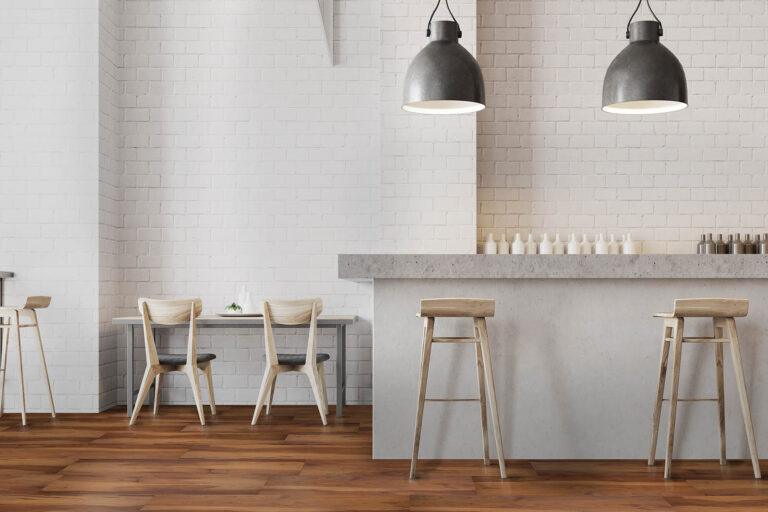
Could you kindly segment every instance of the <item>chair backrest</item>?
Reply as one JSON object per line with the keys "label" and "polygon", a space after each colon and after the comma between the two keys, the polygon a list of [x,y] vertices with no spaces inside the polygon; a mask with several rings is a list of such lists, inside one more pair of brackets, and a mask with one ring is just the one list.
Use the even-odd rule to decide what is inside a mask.
{"label": "chair backrest", "polygon": [[315,364],[317,343],[317,317],[322,311],[322,300],[318,298],[313,299],[291,300],[274,300],[262,302],[262,312],[264,316],[265,346],[268,365],[278,365],[277,356],[272,325],[293,325],[310,324],[306,356],[306,364]]}
{"label": "chair backrest", "polygon": [[676,317],[713,317],[717,318],[738,317],[743,317],[747,316],[749,307],[749,299],[719,298],[690,298],[688,299],[676,299],[674,302],[674,310],[673,315]]}
{"label": "chair backrest", "polygon": [[495,299],[468,298],[437,298],[433,299],[421,299],[420,316],[425,317],[493,317],[495,312]]}
{"label": "chair backrest", "polygon": [[23,309],[38,309],[47,308],[50,304],[51,300],[51,296],[31,296],[26,298],[25,304],[23,305]]}
{"label": "chair backrest", "polygon": [[166,325],[177,325],[189,323],[189,332],[187,356],[187,364],[194,364],[196,360],[196,319],[202,311],[202,302],[200,298],[172,300],[164,300],[140,298],[137,303],[142,317],[147,364],[155,365],[159,364],[154,336],[152,330],[151,323]]}

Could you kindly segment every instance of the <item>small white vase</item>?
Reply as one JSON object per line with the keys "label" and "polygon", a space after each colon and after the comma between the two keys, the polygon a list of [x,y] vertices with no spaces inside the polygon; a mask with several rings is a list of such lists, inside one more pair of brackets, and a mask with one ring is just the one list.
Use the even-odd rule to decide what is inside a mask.
{"label": "small white vase", "polygon": [[500,240],[498,244],[498,254],[510,254],[510,244],[506,239],[506,235],[502,234]]}
{"label": "small white vase", "polygon": [[251,296],[250,292],[247,292],[245,300],[243,304],[241,304],[243,314],[254,314],[258,313],[258,307],[256,303]]}
{"label": "small white vase", "polygon": [[545,233],[542,238],[539,248],[539,254],[553,254],[553,245],[549,238],[548,234]]}
{"label": "small white vase", "polygon": [[555,234],[555,239],[553,243],[553,254],[560,254],[558,255],[565,254],[565,252],[566,246],[560,238],[559,234]]}
{"label": "small white vase", "polygon": [[590,243],[586,234],[583,234],[582,240],[579,245],[581,255],[582,254],[591,254],[592,252],[592,244]]}
{"label": "small white vase", "polygon": [[519,233],[517,233],[514,240],[512,244],[512,254],[516,255],[520,255],[525,253],[525,245],[521,238]]}
{"label": "small white vase", "polygon": [[492,233],[487,234],[487,239],[484,245],[484,254],[497,254],[497,245],[495,241],[494,242],[494,237]]}
{"label": "small white vase", "polygon": [[525,254],[536,254],[537,252],[537,245],[535,241],[533,239],[533,235],[529,233],[528,238],[528,239],[525,244]]}
{"label": "small white vase", "polygon": [[631,234],[628,233],[626,236],[624,241],[622,245],[622,250],[623,254],[638,254],[638,247],[636,242],[632,239]]}
{"label": "small white vase", "polygon": [[610,236],[610,240],[608,243],[608,254],[619,254],[619,244],[616,242],[615,237],[612,233]]}
{"label": "small white vase", "polygon": [[578,241],[577,241],[575,233],[571,233],[567,246],[567,254],[580,254],[580,249]]}
{"label": "small white vase", "polygon": [[595,254],[602,254],[600,255],[608,254],[608,243],[606,242],[602,233],[601,233],[596,237],[595,248]]}

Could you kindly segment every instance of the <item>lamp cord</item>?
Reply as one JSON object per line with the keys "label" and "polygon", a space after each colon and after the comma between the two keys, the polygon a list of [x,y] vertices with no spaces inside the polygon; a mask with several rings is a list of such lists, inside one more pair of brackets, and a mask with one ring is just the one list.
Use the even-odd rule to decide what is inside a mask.
{"label": "lamp cord", "polygon": [[[427,28],[426,33],[427,37],[431,37],[431,23],[434,16],[442,0],[438,0],[436,5],[432,12],[432,13],[429,19]],[[462,38],[462,32],[458,22],[453,14],[449,5],[448,0],[445,0],[446,6],[451,17],[456,24],[458,29],[458,38]]]}
{"label": "lamp cord", "polygon": [[[626,38],[629,39],[630,37],[630,27],[632,20],[637,13],[641,5],[643,0],[639,0],[637,5],[627,24],[626,33]],[[648,8],[656,22],[660,23],[658,31],[659,36],[663,36],[663,27],[661,22],[653,10],[650,5],[649,0],[645,0]]]}

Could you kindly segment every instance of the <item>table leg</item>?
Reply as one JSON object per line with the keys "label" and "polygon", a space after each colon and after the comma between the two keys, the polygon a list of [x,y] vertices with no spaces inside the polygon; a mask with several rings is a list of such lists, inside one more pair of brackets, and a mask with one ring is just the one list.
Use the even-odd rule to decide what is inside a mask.
{"label": "table leg", "polygon": [[336,417],[343,417],[343,407],[345,403],[346,365],[346,326],[342,324],[337,326],[336,341]]}
{"label": "table leg", "polygon": [[133,405],[133,389],[134,385],[133,380],[134,332],[133,325],[126,325],[126,386],[126,401],[127,415],[130,417],[132,413]]}

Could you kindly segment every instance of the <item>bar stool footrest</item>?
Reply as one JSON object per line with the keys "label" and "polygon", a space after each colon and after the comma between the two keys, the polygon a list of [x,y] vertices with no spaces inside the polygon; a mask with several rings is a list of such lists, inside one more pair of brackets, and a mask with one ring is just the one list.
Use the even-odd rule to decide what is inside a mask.
{"label": "bar stool footrest", "polygon": [[434,343],[479,343],[480,340],[476,338],[460,337],[434,337],[430,340]]}
{"label": "bar stool footrest", "polygon": [[[677,401],[680,402],[716,402],[719,400],[716,398],[678,398]],[[670,402],[669,398],[663,398],[662,401],[665,402]]]}
{"label": "bar stool footrest", "polygon": [[455,399],[446,398],[448,399],[442,398],[425,398],[424,401],[437,402],[478,402],[481,400],[478,398]]}
{"label": "bar stool footrest", "polygon": [[[729,343],[731,340],[728,338],[704,337],[683,337],[682,340],[683,343],[689,342],[694,343]],[[664,341],[674,342],[674,338],[670,337],[666,337]]]}

